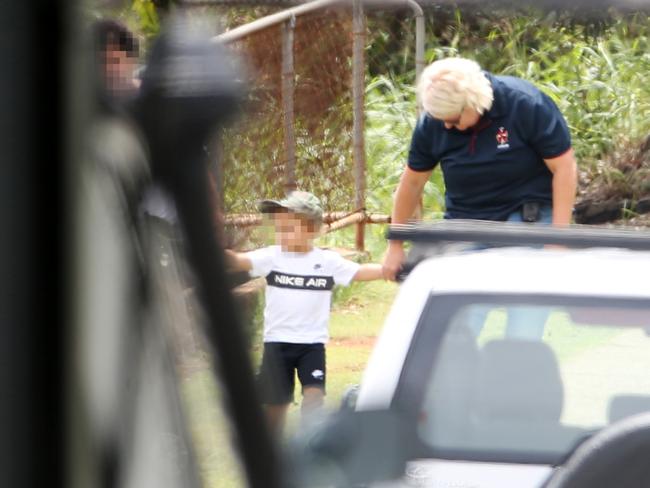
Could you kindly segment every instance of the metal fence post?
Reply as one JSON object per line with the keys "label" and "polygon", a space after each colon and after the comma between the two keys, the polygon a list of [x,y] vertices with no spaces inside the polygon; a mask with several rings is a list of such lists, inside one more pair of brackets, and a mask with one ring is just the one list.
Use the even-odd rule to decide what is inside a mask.
{"label": "metal fence post", "polygon": [[[268,27],[282,25],[282,40],[281,99],[283,114],[284,144],[284,187],[287,192],[296,188],[296,146],[294,100],[295,87],[294,42],[296,17],[334,7],[350,6],[345,0],[313,0],[289,9],[278,12],[233,29],[217,36],[213,41],[228,44],[239,41]],[[352,100],[353,110],[352,159],[355,190],[354,204],[356,209],[362,209],[365,217],[357,223],[355,245],[357,250],[365,250],[365,227],[371,216],[365,213],[366,199],[366,158],[364,133],[365,119],[365,70],[366,20],[363,3],[376,7],[376,3],[371,0],[352,0],[352,33],[353,37],[352,54]],[[416,71],[416,84],[425,65],[425,31],[424,12],[416,0],[383,0],[388,5],[408,6],[414,14],[416,25],[415,57]],[[417,109],[419,115],[420,105],[418,100]]]}
{"label": "metal fence post", "polygon": [[[425,27],[424,14],[420,6],[416,4],[414,7],[416,26],[416,48],[415,52],[416,74],[416,87],[420,79],[421,74],[425,66]],[[421,102],[418,96],[417,105],[417,112],[419,116],[421,109]]]}
{"label": "metal fence post", "polygon": [[[415,86],[419,84],[421,74],[425,66],[425,27],[424,12],[418,3],[414,0],[408,0],[414,13],[416,25],[415,52],[416,77]],[[423,196],[420,197],[413,216],[416,220],[420,220],[423,213],[424,202],[423,201]],[[422,108],[422,103],[419,94],[416,89],[416,116],[419,118]]]}
{"label": "metal fence post", "polygon": [[282,96],[284,135],[285,155],[285,189],[286,193],[296,189],[295,167],[296,163],[295,146],[295,137],[294,124],[295,120],[294,111],[294,95],[295,87],[294,64],[293,48],[294,44],[294,31],[296,19],[293,14],[288,20],[283,23],[282,32]]}
{"label": "metal fence post", "polygon": [[[366,162],[365,157],[364,124],[365,63],[364,54],[366,37],[365,28],[365,19],[362,0],[353,0],[352,6],[353,10],[353,44],[352,75],[353,121],[353,153],[355,188],[355,205],[357,209],[365,208],[365,192],[366,188],[365,173]],[[357,223],[355,243],[357,251],[363,251],[365,247],[365,220]]]}

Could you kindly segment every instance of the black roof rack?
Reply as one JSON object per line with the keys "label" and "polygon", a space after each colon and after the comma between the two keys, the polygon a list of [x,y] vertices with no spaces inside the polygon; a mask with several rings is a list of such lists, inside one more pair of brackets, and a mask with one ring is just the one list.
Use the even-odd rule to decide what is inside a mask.
{"label": "black roof rack", "polygon": [[519,246],[558,245],[575,248],[610,247],[646,251],[650,250],[650,231],[638,230],[626,228],[609,228],[580,225],[572,225],[565,228],[517,223],[468,220],[444,220],[435,222],[411,224],[395,224],[390,227],[387,234],[388,239],[434,244],[436,243],[463,242],[501,246]]}

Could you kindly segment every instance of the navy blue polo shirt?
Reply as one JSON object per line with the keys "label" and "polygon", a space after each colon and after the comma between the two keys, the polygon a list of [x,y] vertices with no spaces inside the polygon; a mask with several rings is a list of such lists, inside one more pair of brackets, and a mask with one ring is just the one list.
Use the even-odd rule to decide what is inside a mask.
{"label": "navy blue polo shirt", "polygon": [[533,201],[552,204],[552,174],[543,160],[560,156],[571,148],[571,140],[567,123],[554,102],[531,83],[515,77],[486,74],[493,88],[494,99],[491,109],[483,115],[475,126],[464,131],[445,128],[443,122],[425,114],[421,116],[413,133],[408,158],[408,167],[416,171],[428,171],[441,164],[446,190],[446,218],[460,218],[490,220],[506,220],[509,214],[518,209],[524,202]]}

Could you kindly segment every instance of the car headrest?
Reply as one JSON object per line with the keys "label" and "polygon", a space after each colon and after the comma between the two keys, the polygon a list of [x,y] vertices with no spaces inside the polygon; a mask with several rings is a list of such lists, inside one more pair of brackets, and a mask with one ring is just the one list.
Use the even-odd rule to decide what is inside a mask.
{"label": "car headrest", "polygon": [[451,392],[465,391],[464,403],[467,404],[472,389],[478,361],[478,351],[474,336],[466,326],[457,325],[449,329],[438,352],[438,356],[436,360],[430,393],[432,396],[431,401],[433,405],[448,404],[449,396]]}
{"label": "car headrest", "polygon": [[504,419],[554,421],[559,421],[563,404],[563,387],[555,354],[549,346],[540,342],[517,340],[494,340],[486,344],[482,350],[477,378],[478,384],[476,389],[478,396],[476,404],[480,407],[480,415],[493,419]]}

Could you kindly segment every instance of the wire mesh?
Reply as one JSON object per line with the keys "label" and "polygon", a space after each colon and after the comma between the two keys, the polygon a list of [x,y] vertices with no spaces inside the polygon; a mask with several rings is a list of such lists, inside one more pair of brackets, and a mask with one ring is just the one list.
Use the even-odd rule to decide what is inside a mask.
{"label": "wire mesh", "polygon": [[[354,31],[352,4],[331,5],[248,34],[228,43],[248,67],[247,83],[250,90],[243,117],[223,135],[221,143],[221,176],[224,214],[254,213],[261,198],[281,198],[288,189],[297,188],[313,192],[321,199],[325,212],[351,213],[366,204],[363,193],[367,179],[364,166],[355,169],[354,136],[353,66],[360,59],[353,56]],[[407,79],[415,80],[415,25],[412,12],[403,6],[398,8],[376,4],[365,12],[365,45],[361,61],[366,83],[397,65]],[[416,117],[415,101],[411,106],[398,108],[406,122],[405,138]],[[239,238],[231,237],[231,246],[248,239],[249,231],[238,229]],[[293,38],[289,62],[284,44],[289,30]],[[386,212],[384,208],[368,208],[372,211]],[[406,148],[408,140],[403,140],[398,146]],[[355,180],[355,170],[363,172]],[[380,163],[379,171],[385,171]]]}
{"label": "wire mesh", "polygon": [[[295,186],[319,195],[326,211],[332,210],[353,199],[354,191],[351,155],[352,114],[351,109],[351,16],[348,8],[330,8],[295,18],[293,50],[293,129],[295,141]],[[226,213],[240,213],[255,212],[257,202],[262,198],[280,198],[293,183],[288,173],[288,167],[282,86],[282,24],[269,27],[232,43],[232,47],[248,64],[250,93],[244,116],[223,136],[223,167],[224,209]]]}

